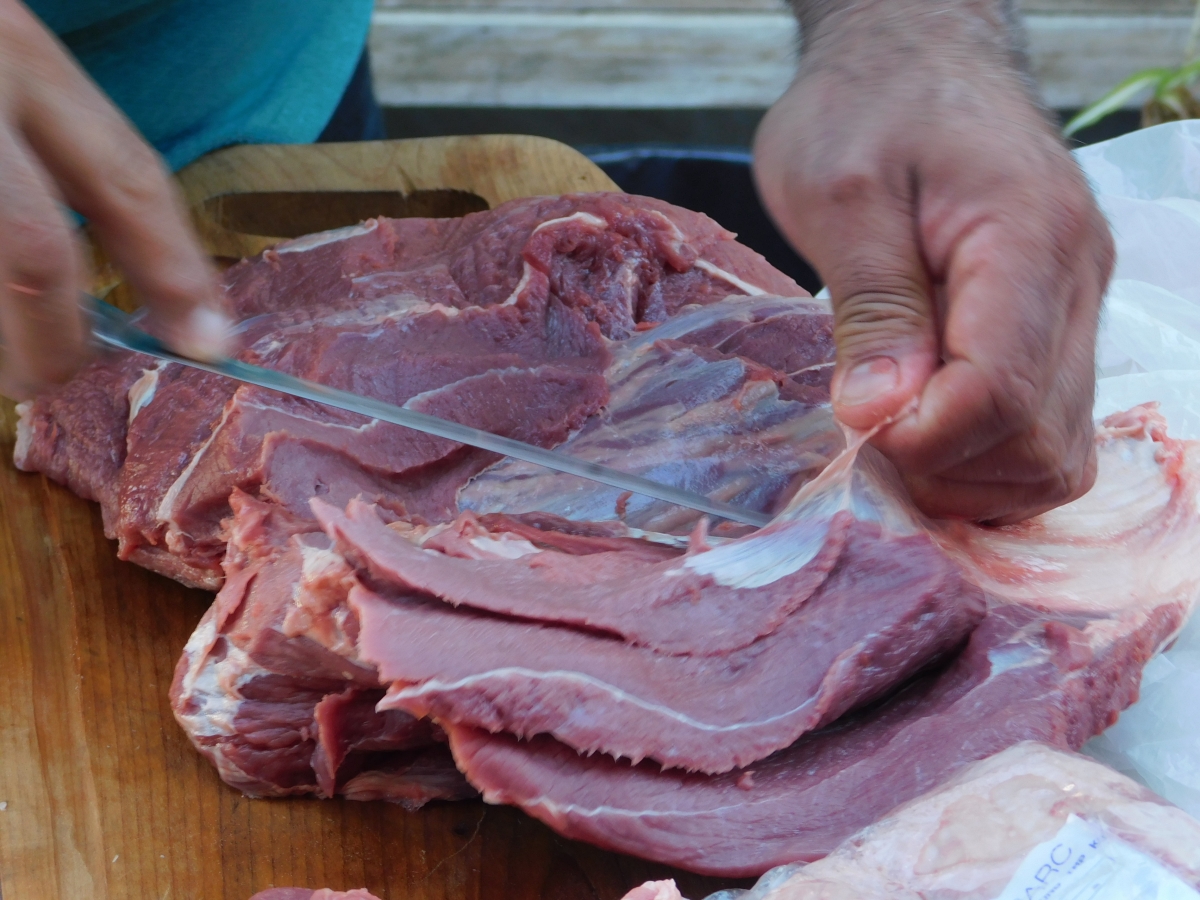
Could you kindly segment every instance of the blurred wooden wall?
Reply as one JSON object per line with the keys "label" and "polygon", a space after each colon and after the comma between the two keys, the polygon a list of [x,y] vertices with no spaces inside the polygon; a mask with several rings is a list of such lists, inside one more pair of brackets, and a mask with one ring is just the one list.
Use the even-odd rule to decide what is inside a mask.
{"label": "blurred wooden wall", "polygon": [[[783,0],[378,0],[371,42],[378,88],[383,103],[396,106],[469,106],[642,108],[766,107],[785,89],[795,66],[795,28]],[[1058,109],[1085,106],[1137,68],[1180,63],[1190,28],[1192,0],[1027,0],[1023,3],[1033,66],[1047,102]]]}

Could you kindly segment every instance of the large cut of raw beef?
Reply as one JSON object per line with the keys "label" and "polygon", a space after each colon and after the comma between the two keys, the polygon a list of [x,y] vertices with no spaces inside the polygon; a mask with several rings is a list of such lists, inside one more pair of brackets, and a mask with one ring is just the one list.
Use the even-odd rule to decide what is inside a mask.
{"label": "large cut of raw beef", "polygon": [[227,782],[253,796],[315,795],[421,803],[472,796],[519,806],[566,835],[703,872],[742,875],[821,856],[892,809],[945,783],[964,767],[1029,739],[1074,750],[1136,698],[1142,665],[1180,630],[1200,590],[1199,448],[1172,439],[1152,406],[1112,417],[1098,428],[1099,481],[1087,497],[1033,521],[1001,529],[928,522],[911,506],[888,463],[831,417],[832,324],[827,310],[704,217],[640,197],[591,195],[521,201],[459,220],[387,220],[284,244],[227,274],[228,295],[244,321],[242,358],[540,444],[773,514],[765,529],[709,523],[692,512],[421,435],[130,356],[103,359],[60,392],[24,408],[17,459],[98,500],[123,556],[219,594],[186,646],[170,693],[178,721]]}
{"label": "large cut of raw beef", "polygon": [[[519,201],[460,219],[375,219],[361,226],[288,242],[226,273],[227,297],[243,325],[241,359],[545,446],[559,443],[605,405],[609,339],[621,339],[664,320],[686,305],[714,303],[730,294],[803,296],[803,291],[707,218],[651,199],[599,194]],[[495,456],[187,369],[124,353],[95,362],[60,392],[23,407],[16,457],[18,467],[43,472],[102,505],[106,533],[119,541],[120,556],[195,586],[218,588],[225,542],[221,527],[233,488],[248,489],[304,517],[313,495],[340,504],[360,495],[400,515],[439,521],[454,515],[456,489],[495,460]],[[801,406],[821,397],[833,348],[827,319],[790,321],[793,308],[774,304],[725,333],[718,324],[663,350],[682,368],[695,356],[732,357],[720,381],[730,391],[770,380],[776,373],[755,365],[756,353],[798,375],[764,391]],[[773,503],[781,485],[743,483],[744,502]],[[697,463],[694,477],[735,481],[718,458]],[[816,339],[790,353],[788,334],[809,328]],[[760,413],[770,427],[789,415],[777,405]],[[759,460],[732,463],[757,468]]]}

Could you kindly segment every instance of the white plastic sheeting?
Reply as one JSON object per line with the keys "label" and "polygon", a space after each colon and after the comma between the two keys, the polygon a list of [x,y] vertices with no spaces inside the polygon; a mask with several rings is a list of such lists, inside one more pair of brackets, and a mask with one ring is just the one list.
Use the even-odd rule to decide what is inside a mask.
{"label": "white plastic sheeting", "polygon": [[[1150,400],[1159,401],[1172,436],[1200,440],[1200,120],[1166,124],[1079,150],[1075,155],[1089,177],[1112,227],[1117,245],[1117,268],[1106,300],[1099,347],[1099,379],[1095,412],[1098,417]],[[1200,716],[1196,712],[1200,690],[1200,619],[1197,615],[1167,652],[1149,663],[1144,673],[1141,698],[1113,727],[1084,747],[1087,753],[1142,782],[1172,802],[1200,818]]]}

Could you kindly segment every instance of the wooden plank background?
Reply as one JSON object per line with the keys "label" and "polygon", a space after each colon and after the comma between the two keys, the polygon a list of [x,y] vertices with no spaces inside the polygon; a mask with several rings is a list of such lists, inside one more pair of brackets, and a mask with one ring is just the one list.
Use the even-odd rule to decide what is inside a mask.
{"label": "wooden plank background", "polygon": [[[795,27],[782,0],[391,0],[379,0],[371,38],[378,92],[386,104],[400,106],[484,106],[621,108],[766,107],[787,86],[795,67]],[[1051,107],[1068,108],[1085,105],[1138,68],[1181,62],[1191,23],[1191,0],[1027,0],[1023,4],[1034,72]]]}

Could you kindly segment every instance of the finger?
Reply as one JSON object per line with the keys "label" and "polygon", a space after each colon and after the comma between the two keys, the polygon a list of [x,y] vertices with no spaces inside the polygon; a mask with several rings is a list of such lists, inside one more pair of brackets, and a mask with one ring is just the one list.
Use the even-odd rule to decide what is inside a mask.
{"label": "finger", "polygon": [[[1080,497],[1090,489],[1096,477],[1095,430],[1092,415],[1094,375],[1093,358],[1096,312],[1086,303],[1076,303],[1071,314],[1060,360],[1062,368],[1034,427],[971,460],[927,478],[909,477],[909,486],[919,507],[931,515],[947,515],[1000,524],[1017,522]],[[1097,271],[1106,276],[1108,270],[1106,241],[1096,242]]]}
{"label": "finger", "polygon": [[[964,236],[953,250],[945,287],[949,300],[943,343],[944,365],[928,381],[917,412],[883,434],[878,446],[909,473],[930,475],[957,466],[1033,428],[1055,385],[1066,394],[1090,403],[1096,316],[1108,271],[1089,254],[1093,238],[1090,226],[1065,216],[1038,221],[1033,215],[1020,227],[996,219],[984,220]],[[1063,343],[1074,333],[1078,345],[1069,352]]]}
{"label": "finger", "polygon": [[911,476],[904,479],[911,496],[920,510],[933,518],[952,518],[1002,525],[1020,522],[1083,496],[1094,484],[1097,471],[1095,448],[1091,446],[1077,477],[1069,482],[1057,476],[1040,482],[1017,484],[987,484],[976,481],[959,481],[938,476],[927,477]]}
{"label": "finger", "polygon": [[83,270],[82,256],[73,233],[55,199],[53,184],[20,140],[10,131],[0,127],[0,332],[5,346],[0,388],[8,396],[22,400],[70,377],[86,356],[85,332],[77,298]]}
{"label": "finger", "polygon": [[61,189],[68,203],[88,218],[107,253],[122,270],[135,292],[147,305],[156,328],[175,349],[190,356],[211,357],[224,351],[229,324],[213,269],[199,247],[182,202],[161,160],[46,31],[36,24],[26,33],[27,56],[37,67],[22,82],[24,89],[18,108],[19,120],[28,142]]}
{"label": "finger", "polygon": [[771,174],[772,165],[763,166],[762,193],[776,221],[788,237],[815,266],[830,290],[834,312],[837,361],[832,387],[836,414],[847,425],[864,430],[897,413],[920,392],[938,363],[937,314],[927,271],[918,246],[914,225],[915,195],[909,182],[887,183],[888,169],[854,157],[808,172]]}

